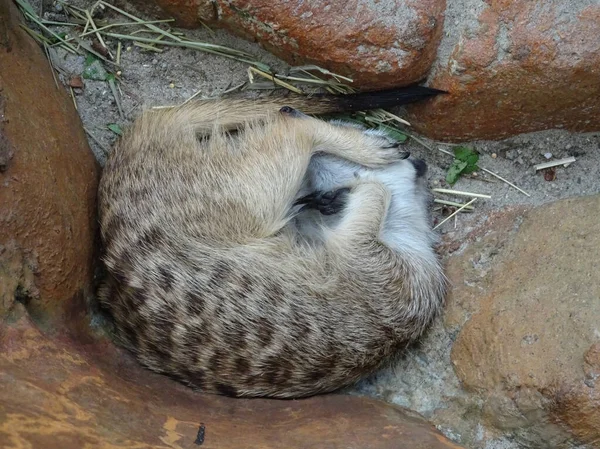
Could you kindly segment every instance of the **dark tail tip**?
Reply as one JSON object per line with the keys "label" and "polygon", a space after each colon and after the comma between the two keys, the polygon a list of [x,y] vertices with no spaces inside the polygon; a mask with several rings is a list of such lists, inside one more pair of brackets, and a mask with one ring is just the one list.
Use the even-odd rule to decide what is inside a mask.
{"label": "dark tail tip", "polygon": [[335,98],[336,105],[343,111],[351,112],[394,107],[400,106],[416,102],[432,97],[443,94],[447,94],[449,92],[433,88],[423,86],[413,85],[399,88],[377,91],[359,93],[339,96]]}

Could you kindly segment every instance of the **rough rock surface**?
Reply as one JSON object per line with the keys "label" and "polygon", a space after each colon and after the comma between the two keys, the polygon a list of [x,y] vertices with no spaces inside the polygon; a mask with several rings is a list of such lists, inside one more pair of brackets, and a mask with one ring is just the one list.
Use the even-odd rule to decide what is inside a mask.
{"label": "rough rock surface", "polygon": [[434,139],[453,141],[465,141],[475,139],[498,139],[522,133],[546,129],[559,128],[580,132],[600,130],[600,74],[600,4],[594,0],[536,0],[527,2],[499,0],[463,0],[449,3],[446,14],[445,35],[429,83],[452,93],[435,101],[412,107],[409,120],[418,131]]}
{"label": "rough rock surface", "polygon": [[530,212],[515,237],[504,249],[501,259],[489,273],[490,285],[484,295],[478,294],[477,309],[463,327],[452,349],[452,360],[457,374],[465,388],[484,396],[484,416],[492,427],[498,424],[506,427],[510,416],[510,427],[516,431],[540,432],[536,438],[548,438],[546,447],[558,447],[565,442],[559,432],[551,434],[554,426],[559,425],[583,442],[600,445],[600,383],[596,386],[600,337],[600,264],[598,257],[600,246],[600,223],[595,215],[600,209],[600,196],[562,202]]}
{"label": "rough rock surface", "polygon": [[186,0],[157,0],[158,4],[169,14],[183,20],[184,24],[193,25],[199,18],[207,23],[224,27],[237,34],[258,42],[268,50],[292,65],[316,64],[340,74],[353,76],[355,87],[378,88],[410,84],[424,78],[434,60],[442,31],[445,0],[384,0],[380,1],[362,0],[353,0],[342,2],[313,1],[229,0],[191,2]]}
{"label": "rough rock surface", "polygon": [[0,405],[0,440],[6,448],[44,447],[49,449],[110,448],[136,448],[177,449],[197,447],[218,448],[276,449],[281,448],[349,447],[383,449],[461,449],[421,418],[379,401],[342,395],[330,395],[295,401],[257,400],[242,400],[198,393],[167,378],[142,369],[134,360],[103,339],[97,339],[85,331],[57,340],[50,339],[41,333],[20,310],[13,310],[12,323],[0,324]]}
{"label": "rough rock surface", "polygon": [[600,195],[561,201],[527,211],[522,208],[515,208],[492,216],[484,227],[475,231],[459,247],[448,244],[444,250],[454,252],[446,265],[453,287],[445,314],[416,351],[407,355],[398,366],[390,369],[363,385],[361,391],[377,394],[393,402],[419,411],[455,440],[471,448],[600,448],[600,283],[598,255],[600,251],[600,223],[596,217],[600,208]]}
{"label": "rough rock surface", "polygon": [[95,202],[98,168],[71,100],[63,87],[56,86],[46,58],[39,47],[18,25],[19,19],[8,1],[2,0],[0,6],[0,291],[0,310],[10,308],[15,297],[27,302],[32,313],[52,310],[57,313],[57,304],[76,295],[88,295],[92,276],[92,256],[95,231]]}

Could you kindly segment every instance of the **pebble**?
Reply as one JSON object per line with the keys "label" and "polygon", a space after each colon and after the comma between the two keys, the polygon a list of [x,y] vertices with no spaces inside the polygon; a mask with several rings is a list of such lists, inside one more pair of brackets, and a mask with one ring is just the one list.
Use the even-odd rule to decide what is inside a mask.
{"label": "pebble", "polygon": [[546,153],[544,153],[544,157],[547,159],[551,159],[553,155],[551,154],[553,153],[548,152]]}
{"label": "pebble", "polygon": [[497,154],[496,153],[492,153],[491,156],[494,160],[495,159],[497,158]]}
{"label": "pebble", "polygon": [[157,64],[158,62],[158,60],[157,59],[153,59],[152,62],[152,64]]}

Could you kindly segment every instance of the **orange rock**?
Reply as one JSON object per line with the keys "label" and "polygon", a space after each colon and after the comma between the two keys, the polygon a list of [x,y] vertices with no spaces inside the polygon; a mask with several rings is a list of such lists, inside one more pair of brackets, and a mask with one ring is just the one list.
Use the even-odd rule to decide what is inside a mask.
{"label": "orange rock", "polygon": [[241,36],[258,42],[268,50],[292,65],[316,64],[339,74],[351,76],[356,87],[371,89],[405,85],[418,81],[425,77],[435,57],[442,30],[445,0],[384,0],[380,1],[356,0],[341,2],[311,2],[300,0],[285,1],[261,0],[207,1],[191,2],[187,0],[155,0],[170,15],[180,19],[180,23],[187,25],[197,24],[198,18],[208,23],[224,27]]}
{"label": "orange rock", "polygon": [[73,87],[74,88],[84,88],[84,84],[83,80],[81,76],[74,76],[70,78],[69,82],[69,86]]}
{"label": "orange rock", "polygon": [[29,300],[30,312],[49,315],[59,312],[62,302],[75,296],[89,294],[92,275],[92,258],[95,230],[95,202],[98,168],[71,100],[63,88],[55,85],[47,59],[38,46],[19,25],[20,18],[9,0],[0,0],[0,243],[0,266],[11,266],[10,274],[0,271],[0,291],[5,310],[10,308],[16,294],[22,300]]}
{"label": "orange rock", "polygon": [[450,91],[450,95],[442,96],[431,102],[411,106],[408,119],[418,131],[432,138],[450,141],[464,141],[480,139],[498,139],[521,133],[553,128],[561,128],[577,132],[600,130],[600,78],[597,73],[600,62],[600,5],[592,5],[586,2],[551,1],[539,0],[524,2],[502,0],[474,1],[467,2],[476,11],[472,23],[467,9],[453,12],[450,4],[446,17],[450,37],[443,42],[430,81],[433,86]]}
{"label": "orange rock", "polygon": [[[597,326],[600,319],[600,286],[597,262],[597,254],[600,247],[600,226],[595,211],[600,210],[600,196],[562,201],[527,211],[518,231],[507,229],[489,235],[450,262],[449,274],[457,286],[449,300],[446,324],[462,327],[450,353],[455,371],[467,391],[483,399],[483,424],[489,428],[521,436],[517,441],[535,441],[538,447],[576,447],[577,442],[597,444],[600,440],[600,389],[597,379],[600,374],[600,350]],[[484,269],[477,258],[495,251],[496,260]]]}
{"label": "orange rock", "polygon": [[462,449],[445,438],[431,425],[418,416],[407,414],[399,408],[372,399],[341,395],[329,395],[294,401],[266,400],[245,400],[197,393],[167,378],[142,369],[136,361],[103,340],[78,334],[76,339],[52,340],[40,333],[23,314],[15,323],[0,325],[0,437],[3,447],[43,447],[48,449],[111,448],[231,448],[260,449],[336,447],[350,447],[378,449]]}

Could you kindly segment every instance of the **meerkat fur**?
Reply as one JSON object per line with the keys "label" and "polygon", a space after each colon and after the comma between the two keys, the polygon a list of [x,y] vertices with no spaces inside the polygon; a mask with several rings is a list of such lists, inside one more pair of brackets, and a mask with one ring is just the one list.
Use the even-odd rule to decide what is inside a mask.
{"label": "meerkat fur", "polygon": [[[356,382],[381,366],[392,354],[421,335],[442,306],[447,285],[433,248],[435,239],[428,212],[430,197],[423,176],[418,176],[417,164],[386,135],[338,122],[326,122],[301,113],[313,114],[408,103],[439,92],[432,89],[416,88],[337,98],[229,99],[193,101],[176,108],[146,111],[137,119],[108,156],[99,187],[99,217],[107,275],[98,297],[112,314],[120,339],[146,367],[201,390],[230,396],[295,398],[333,391]],[[298,210],[297,199],[308,192],[339,190],[347,191],[340,212],[327,217],[313,209]]]}

